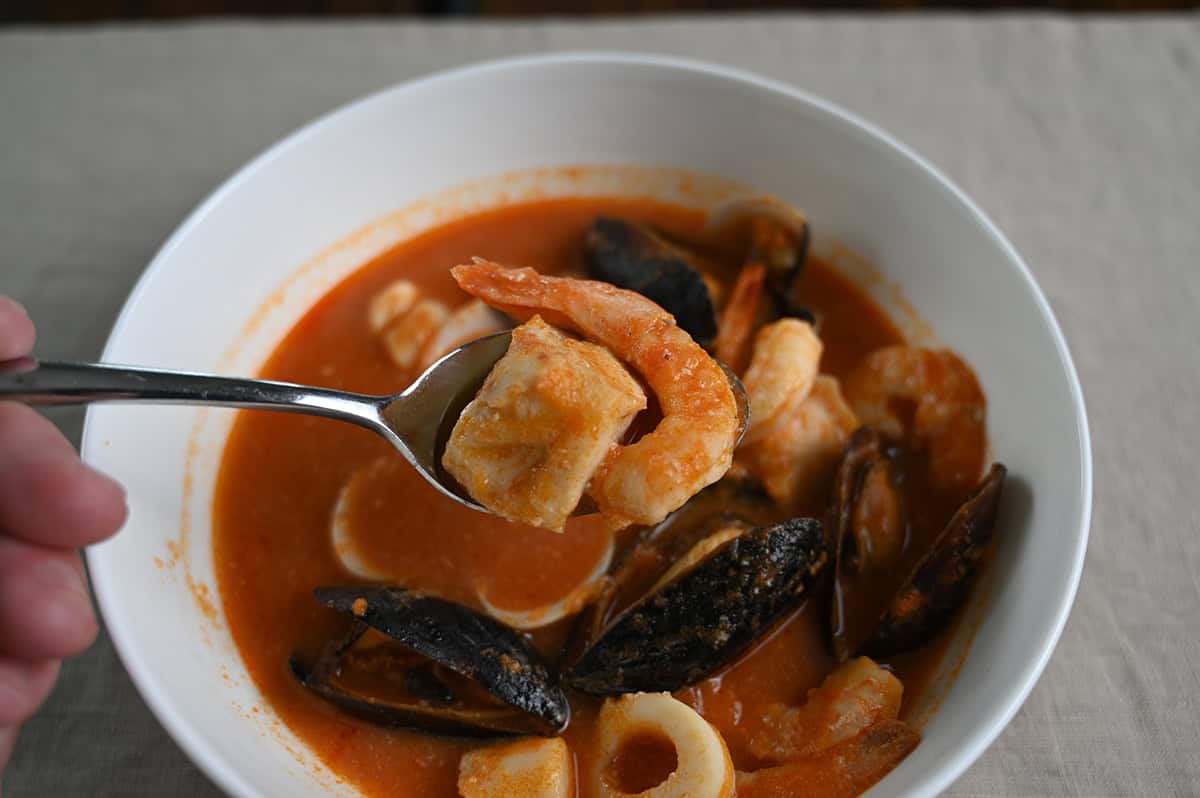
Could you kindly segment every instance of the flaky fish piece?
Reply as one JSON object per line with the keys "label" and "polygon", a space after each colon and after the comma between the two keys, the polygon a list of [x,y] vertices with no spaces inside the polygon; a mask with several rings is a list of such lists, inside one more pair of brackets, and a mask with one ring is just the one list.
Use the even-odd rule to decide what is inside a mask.
{"label": "flaky fish piece", "polygon": [[513,331],[509,351],[497,362],[477,396],[464,410],[451,434],[442,463],[476,501],[502,517],[559,532],[579,502],[591,476],[648,401],[639,384],[604,347],[570,338],[536,316]]}

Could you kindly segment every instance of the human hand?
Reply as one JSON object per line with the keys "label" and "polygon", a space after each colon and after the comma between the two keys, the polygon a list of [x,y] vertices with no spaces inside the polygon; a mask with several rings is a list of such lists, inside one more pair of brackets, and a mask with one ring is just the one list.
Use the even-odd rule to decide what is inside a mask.
{"label": "human hand", "polygon": [[[113,535],[127,516],[123,490],[116,482],[83,464],[71,446],[52,423],[24,405],[0,401],[0,771],[8,762],[21,724],[33,714],[51,692],[63,658],[79,654],[93,642],[98,629],[88,591],[86,572],[77,549]],[[0,361],[23,357],[32,350],[35,335],[34,326],[20,305],[0,294]]]}

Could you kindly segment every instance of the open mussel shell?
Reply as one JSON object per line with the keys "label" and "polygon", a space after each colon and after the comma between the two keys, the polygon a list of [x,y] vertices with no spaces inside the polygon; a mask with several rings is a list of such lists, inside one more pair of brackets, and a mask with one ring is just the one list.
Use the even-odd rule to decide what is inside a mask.
{"label": "open mussel shell", "polygon": [[[328,647],[314,664],[306,667],[297,656],[292,659],[292,670],[302,684],[344,709],[379,724],[461,736],[493,736],[558,733],[567,726],[571,712],[565,695],[547,666],[518,632],[461,604],[395,587],[355,587],[320,588],[314,592],[319,603],[357,619],[347,638]],[[349,672],[354,669],[369,671],[370,680]],[[382,639],[371,630],[389,638],[382,646],[370,641]]]}
{"label": "open mussel shell", "polygon": [[655,302],[674,316],[678,325],[701,344],[706,344],[715,336],[717,327],[715,306],[702,272],[691,252],[669,241],[647,226],[616,218],[598,217],[585,238],[585,255],[590,274],[595,278],[636,292]]}
{"label": "open mussel shell", "polygon": [[798,518],[770,526],[746,530],[738,526],[726,526],[695,544],[678,567],[673,567],[644,595],[618,614],[574,663],[566,675],[568,683],[580,691],[597,695],[615,695],[633,692],[673,691],[694,683],[734,660],[804,599],[828,558],[822,526],[816,519]]}
{"label": "open mussel shell", "polygon": [[563,659],[567,664],[577,662],[583,651],[592,645],[616,616],[656,585],[672,566],[683,558],[701,541],[732,525],[747,529],[771,523],[776,518],[772,502],[753,482],[727,477],[699,492],[658,525],[641,531],[635,540],[621,550],[595,599],[583,609],[572,629]]}
{"label": "open mussel shell", "polygon": [[880,621],[861,649],[861,653],[875,658],[888,657],[920,646],[943,629],[966,598],[974,578],[984,558],[993,535],[1006,469],[996,462],[973,493],[960,507],[930,549],[921,559],[892,599]]}
{"label": "open mussel shell", "polygon": [[801,318],[811,323],[815,321],[813,312],[796,301],[796,286],[808,256],[811,236],[809,221],[802,212],[778,198],[767,195],[752,195],[732,198],[713,209],[708,226],[709,238],[725,249],[734,248],[746,257],[761,260],[767,267],[767,286],[782,315]]}
{"label": "open mussel shell", "polygon": [[881,434],[870,427],[860,427],[848,440],[836,478],[832,522],[834,557],[834,587],[830,623],[834,654],[839,661],[845,661],[861,646],[876,624],[897,587],[909,539],[909,525],[899,481],[899,465],[887,454]]}

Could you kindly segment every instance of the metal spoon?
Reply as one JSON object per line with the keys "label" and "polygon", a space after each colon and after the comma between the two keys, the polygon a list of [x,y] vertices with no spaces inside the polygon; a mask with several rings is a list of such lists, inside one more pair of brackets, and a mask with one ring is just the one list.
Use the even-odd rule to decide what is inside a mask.
{"label": "metal spoon", "polygon": [[[400,395],[376,396],[286,383],[100,364],[42,362],[29,358],[0,363],[0,400],[13,400],[33,405],[62,405],[117,401],[234,407],[301,413],[350,422],[385,437],[439,492],[473,509],[489,512],[466,494],[441,466],[441,454],[460,413],[476,394],[492,368],[509,346],[511,330],[476,339],[437,360]],[[748,420],[748,400],[740,381],[726,368],[738,407],[743,432]]]}

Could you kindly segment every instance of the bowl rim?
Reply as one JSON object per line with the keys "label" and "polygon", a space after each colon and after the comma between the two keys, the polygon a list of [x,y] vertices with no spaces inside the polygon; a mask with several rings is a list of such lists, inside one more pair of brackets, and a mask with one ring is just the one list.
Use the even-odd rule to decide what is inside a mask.
{"label": "bowl rim", "polygon": [[[1079,521],[1065,591],[1051,611],[1052,622],[1038,640],[1036,657],[1032,657],[999,703],[975,725],[952,756],[930,772],[914,795],[937,796],[959,778],[989,747],[1021,708],[1049,661],[1066,624],[1079,587],[1089,538],[1093,499],[1093,464],[1087,412],[1081,385],[1064,336],[1048,302],[1026,263],[1000,230],[964,191],[921,155],[879,127],[836,104],[790,84],[735,67],[663,54],[597,50],[585,50],[543,54],[526,54],[482,61],[434,72],[380,89],[326,112],[269,146],[220,183],[185,219],[158,250],[133,287],[108,336],[102,357],[108,360],[116,341],[122,337],[129,319],[139,309],[150,282],[194,228],[221,202],[270,162],[355,111],[397,93],[427,88],[508,70],[575,65],[650,67],[689,73],[750,86],[814,108],[876,144],[895,151],[932,179],[939,189],[963,207],[1005,255],[1029,291],[1052,338],[1065,375],[1077,421],[1080,472]],[[89,548],[86,553],[94,591],[108,634],[133,683],[159,723],[187,755],[224,792],[241,797],[262,795],[175,710],[162,679],[136,657],[134,643],[120,616],[110,608],[116,585],[109,579],[103,550]],[[81,438],[81,454],[85,460],[98,446],[90,410],[85,416]]]}

